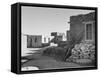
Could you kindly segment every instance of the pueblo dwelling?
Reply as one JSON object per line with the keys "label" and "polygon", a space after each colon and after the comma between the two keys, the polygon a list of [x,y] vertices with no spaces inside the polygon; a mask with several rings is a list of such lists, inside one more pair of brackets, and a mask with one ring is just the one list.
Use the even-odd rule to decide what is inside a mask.
{"label": "pueblo dwelling", "polygon": [[35,48],[43,46],[42,45],[42,35],[27,35],[27,48]]}
{"label": "pueblo dwelling", "polygon": [[70,23],[69,21],[70,25],[70,29],[71,30],[67,31],[67,40],[70,41],[74,39],[75,40],[80,40],[80,42],[84,42],[91,43],[95,44],[95,12],[93,12],[86,14],[82,14],[74,16],[70,16]]}

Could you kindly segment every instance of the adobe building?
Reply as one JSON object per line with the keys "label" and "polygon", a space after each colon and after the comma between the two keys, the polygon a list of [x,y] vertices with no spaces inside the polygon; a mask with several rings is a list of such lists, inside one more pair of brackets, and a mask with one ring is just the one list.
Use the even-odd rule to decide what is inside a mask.
{"label": "adobe building", "polygon": [[59,35],[59,33],[57,32],[53,32],[52,31],[51,36],[55,36],[54,37],[51,41],[52,42],[57,43],[61,41],[63,41],[63,35]]}
{"label": "adobe building", "polygon": [[66,37],[65,33],[57,32],[52,32],[51,35],[52,36],[54,37],[54,40],[59,42],[60,41],[66,41]]}
{"label": "adobe building", "polygon": [[41,42],[43,41],[41,41],[42,39],[41,40],[42,36],[40,35],[32,35],[22,34],[21,37],[21,56],[26,56],[27,54],[28,53],[29,53],[31,48],[38,48],[42,46]]}
{"label": "adobe building", "polygon": [[37,48],[42,46],[42,35],[27,35],[27,48]]}
{"label": "adobe building", "polygon": [[84,42],[95,43],[95,12],[93,12],[86,14],[82,14],[74,16],[71,16],[70,19],[70,23],[69,21],[70,25],[70,39],[73,40],[73,39],[76,40],[81,40],[81,42]]}

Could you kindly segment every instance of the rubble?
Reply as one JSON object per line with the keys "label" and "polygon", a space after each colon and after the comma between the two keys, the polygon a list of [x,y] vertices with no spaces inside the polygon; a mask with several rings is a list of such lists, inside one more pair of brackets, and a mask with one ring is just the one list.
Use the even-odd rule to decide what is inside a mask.
{"label": "rubble", "polygon": [[[80,62],[80,64],[83,59],[87,61],[92,60],[90,62],[94,60],[95,60],[95,45],[86,43],[79,43],[81,44],[76,44],[72,50],[71,53],[73,54],[65,61],[69,61],[78,62],[77,60],[81,59]],[[89,63],[87,62],[83,61],[83,63],[86,62],[84,63]]]}

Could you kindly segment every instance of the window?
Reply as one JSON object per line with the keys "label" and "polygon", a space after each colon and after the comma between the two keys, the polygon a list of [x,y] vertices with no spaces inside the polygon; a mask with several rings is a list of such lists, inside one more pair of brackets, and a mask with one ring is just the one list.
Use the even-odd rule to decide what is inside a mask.
{"label": "window", "polygon": [[37,41],[37,37],[35,37],[35,44]]}
{"label": "window", "polygon": [[44,42],[46,42],[46,37],[44,37]]}
{"label": "window", "polygon": [[48,42],[50,42],[50,38],[48,38]]}
{"label": "window", "polygon": [[92,40],[93,38],[92,39],[93,35],[93,28],[92,30],[93,26],[92,28],[92,23],[86,23],[86,40]]}
{"label": "window", "polygon": [[27,37],[27,48],[31,48],[32,46],[32,37],[28,36]]}

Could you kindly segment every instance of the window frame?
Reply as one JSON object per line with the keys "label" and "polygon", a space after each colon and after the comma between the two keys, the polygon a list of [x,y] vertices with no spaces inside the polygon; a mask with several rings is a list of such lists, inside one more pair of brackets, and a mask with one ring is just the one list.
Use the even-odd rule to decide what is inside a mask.
{"label": "window frame", "polygon": [[[84,22],[85,26],[85,41],[93,41],[93,25],[94,21],[87,21],[89,22]],[[91,39],[87,39],[87,33],[86,28],[87,24],[91,24],[92,26],[92,38]]]}

